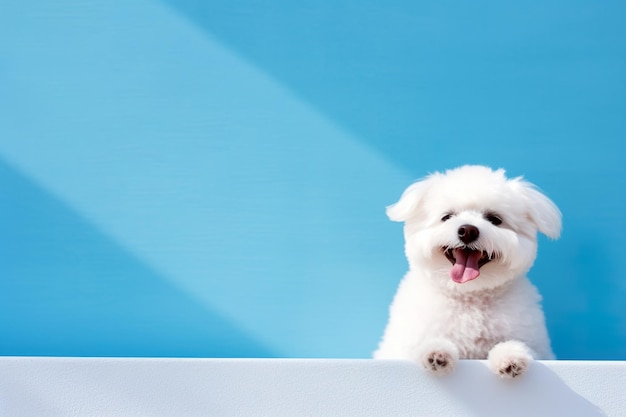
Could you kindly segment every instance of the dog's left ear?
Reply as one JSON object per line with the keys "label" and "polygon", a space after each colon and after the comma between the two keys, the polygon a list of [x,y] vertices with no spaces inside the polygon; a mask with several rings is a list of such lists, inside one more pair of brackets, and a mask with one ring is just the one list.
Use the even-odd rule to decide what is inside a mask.
{"label": "dog's left ear", "polygon": [[560,235],[562,224],[561,217],[561,213],[555,203],[542,193],[532,184],[520,179],[516,179],[517,186],[521,187],[521,190],[527,198],[528,206],[527,210],[529,218],[534,222],[538,230],[550,238],[557,239]]}

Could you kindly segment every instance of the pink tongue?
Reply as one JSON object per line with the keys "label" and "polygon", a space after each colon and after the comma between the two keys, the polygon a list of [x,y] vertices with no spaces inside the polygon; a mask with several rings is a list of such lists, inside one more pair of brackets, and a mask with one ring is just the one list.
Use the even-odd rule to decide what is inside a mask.
{"label": "pink tongue", "polygon": [[450,275],[453,281],[457,283],[464,283],[472,280],[478,277],[480,274],[478,263],[482,255],[482,251],[472,251],[458,248],[454,250],[454,255],[456,262],[450,272]]}

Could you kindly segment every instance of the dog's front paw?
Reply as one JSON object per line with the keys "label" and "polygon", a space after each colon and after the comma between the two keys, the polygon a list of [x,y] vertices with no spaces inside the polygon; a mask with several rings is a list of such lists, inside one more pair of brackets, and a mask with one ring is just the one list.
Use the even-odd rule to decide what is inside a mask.
{"label": "dog's front paw", "polygon": [[524,358],[509,358],[509,359],[498,365],[498,372],[501,377],[506,378],[514,378],[519,376],[526,372],[529,365],[529,361]]}
{"label": "dog's front paw", "polygon": [[455,361],[450,353],[445,351],[435,351],[429,353],[424,359],[422,365],[429,371],[435,374],[440,375],[444,375],[449,373],[454,369]]}
{"label": "dog's front paw", "polygon": [[436,375],[445,375],[451,372],[454,368],[459,356],[458,350],[454,344],[447,340],[432,340],[421,346],[421,365],[428,371]]}
{"label": "dog's front paw", "polygon": [[489,353],[488,359],[490,369],[496,374],[507,379],[512,379],[523,375],[527,370],[533,358],[531,351],[524,343],[517,341],[507,341],[494,346]]}

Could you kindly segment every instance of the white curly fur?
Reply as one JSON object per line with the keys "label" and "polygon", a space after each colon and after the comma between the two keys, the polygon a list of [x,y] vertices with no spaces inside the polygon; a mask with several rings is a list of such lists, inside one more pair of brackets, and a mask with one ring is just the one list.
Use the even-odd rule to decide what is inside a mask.
{"label": "white curly fur", "polygon": [[[407,359],[417,362],[430,372],[440,375],[450,372],[458,359],[489,359],[489,365],[493,372],[504,377],[515,377],[524,373],[532,359],[553,359],[553,355],[537,290],[525,276],[536,258],[538,231],[557,239],[561,229],[561,214],[553,202],[521,178],[507,179],[503,170],[494,170],[481,166],[465,166],[442,173],[436,173],[410,186],[397,203],[388,208],[387,213],[391,220],[404,222],[405,250],[410,269],[401,282],[390,308],[390,317],[378,350],[373,354],[376,359]],[[447,258],[444,252],[457,248],[482,254],[483,260],[491,259],[478,269],[479,275],[452,279],[452,264],[459,261]],[[461,226],[474,226],[480,234],[474,241],[464,243],[461,238]]]}

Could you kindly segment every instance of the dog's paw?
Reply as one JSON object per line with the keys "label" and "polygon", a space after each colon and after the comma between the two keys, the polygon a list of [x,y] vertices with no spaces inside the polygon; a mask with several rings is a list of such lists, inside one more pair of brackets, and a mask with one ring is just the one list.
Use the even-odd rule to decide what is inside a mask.
{"label": "dog's paw", "polygon": [[422,367],[431,373],[442,376],[448,374],[453,370],[458,359],[458,350],[454,344],[446,340],[433,340],[424,344],[421,348],[422,354],[420,355]]}
{"label": "dog's paw", "polygon": [[525,373],[533,360],[533,356],[530,349],[524,343],[517,341],[507,341],[494,346],[489,353],[488,360],[490,369],[496,374],[503,378],[510,379],[517,378]]}
{"label": "dog's paw", "polygon": [[497,371],[500,376],[504,378],[515,378],[525,373],[530,363],[526,358],[508,358],[508,359],[499,364],[497,368]]}
{"label": "dog's paw", "polygon": [[453,370],[455,363],[453,358],[449,352],[441,351],[435,351],[430,353],[423,359],[423,366],[429,371],[435,374],[440,375],[444,375],[449,373]]}

